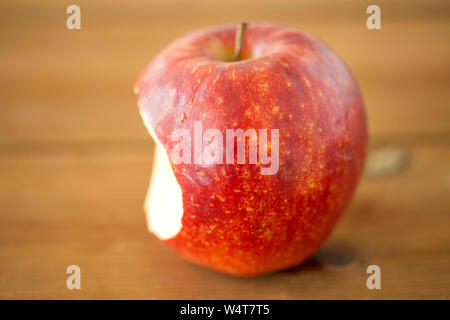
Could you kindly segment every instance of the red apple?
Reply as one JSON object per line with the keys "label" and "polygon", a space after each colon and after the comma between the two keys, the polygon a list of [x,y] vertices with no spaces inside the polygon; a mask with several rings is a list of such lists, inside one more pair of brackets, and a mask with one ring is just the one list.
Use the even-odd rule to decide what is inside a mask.
{"label": "red apple", "polygon": [[[192,33],[172,43],[150,62],[135,86],[141,114],[145,124],[156,142],[155,158],[150,186],[145,206],[149,229],[188,260],[234,275],[254,276],[292,267],[302,262],[316,251],[331,231],[350,200],[362,172],[366,152],[367,136],[364,106],[358,87],[349,71],[337,55],[319,40],[296,29],[279,24],[250,22],[242,38],[242,51],[238,51],[238,59],[234,60],[236,25],[230,24],[212,27]],[[201,121],[203,129],[214,128],[225,134],[227,129],[279,129],[279,150],[267,147],[273,153],[278,151],[279,169],[273,174],[261,174],[261,159],[255,164],[238,162],[217,164],[178,163],[170,156],[182,139],[174,139],[173,132],[180,129],[189,134],[194,144],[194,124]]]}

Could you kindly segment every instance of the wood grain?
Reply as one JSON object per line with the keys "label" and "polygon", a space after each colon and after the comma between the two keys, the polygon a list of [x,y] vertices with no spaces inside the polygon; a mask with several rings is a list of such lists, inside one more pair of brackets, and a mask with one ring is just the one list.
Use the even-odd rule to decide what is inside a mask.
{"label": "wood grain", "polygon": [[[450,42],[450,3],[446,1],[391,1],[382,3],[382,31],[369,31],[365,26],[365,1],[203,1],[116,1],[77,1],[82,9],[82,31],[70,31],[65,28],[65,7],[71,3],[47,0],[34,4],[22,0],[0,2],[0,299],[105,299],[114,298],[159,299],[234,298],[238,299],[379,298],[450,298],[450,201]],[[252,279],[230,277],[186,262],[147,232],[142,207],[151,169],[153,145],[141,122],[131,88],[141,68],[166,44],[185,33],[207,25],[244,19],[278,21],[298,27],[323,39],[343,57],[359,82],[367,107],[372,150],[394,145],[405,153],[407,161],[403,169],[391,175],[365,177],[338,227],[320,251],[306,263],[292,270]],[[65,268],[71,264],[81,265],[83,290],[67,290]],[[365,269],[372,263],[382,268],[382,290],[367,290]]]}

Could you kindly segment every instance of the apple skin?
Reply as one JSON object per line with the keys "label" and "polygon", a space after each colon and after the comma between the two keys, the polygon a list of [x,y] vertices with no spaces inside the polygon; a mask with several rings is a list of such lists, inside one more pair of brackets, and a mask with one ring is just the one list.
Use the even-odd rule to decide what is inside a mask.
{"label": "apple skin", "polygon": [[193,122],[201,119],[204,128],[216,128],[224,132],[228,128],[254,128],[279,129],[279,172],[274,175],[261,175],[259,165],[243,164],[227,164],[204,167],[192,164],[170,164],[182,190],[183,206],[182,227],[178,234],[165,242],[190,261],[233,275],[254,276],[296,266],[314,253],[330,233],[355,190],[362,171],[366,154],[367,132],[363,102],[357,85],[349,71],[337,55],[319,40],[294,28],[279,24],[254,22],[249,24],[243,37],[242,61],[230,62],[236,29],[236,24],[215,26],[192,33],[174,42],[161,52],[146,68],[135,85],[140,111],[144,119],[169,154],[177,142],[171,141],[172,131],[177,128],[187,128],[193,137]]}

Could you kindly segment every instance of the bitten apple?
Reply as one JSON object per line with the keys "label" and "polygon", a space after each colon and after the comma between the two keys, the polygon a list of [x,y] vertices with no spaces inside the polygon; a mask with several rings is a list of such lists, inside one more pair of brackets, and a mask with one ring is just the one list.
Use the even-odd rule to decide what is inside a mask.
{"label": "bitten apple", "polygon": [[[189,260],[230,274],[251,276],[259,275],[294,266],[305,260],[316,251],[333,228],[342,212],[350,200],[362,172],[366,151],[367,137],[364,107],[358,87],[348,69],[335,53],[317,39],[294,28],[277,23],[249,23],[240,40],[235,24],[220,25],[192,33],[174,42],[153,59],[141,75],[135,86],[140,111],[145,124],[156,143],[153,170],[145,206],[149,230]],[[275,174],[261,175],[261,163],[224,163],[215,164],[177,163],[171,156],[180,139],[173,139],[173,132],[181,128],[194,137],[194,124],[200,120],[204,128],[214,128],[224,133],[228,129],[278,129],[279,137],[278,150],[268,147],[272,153],[278,151],[279,167]]]}

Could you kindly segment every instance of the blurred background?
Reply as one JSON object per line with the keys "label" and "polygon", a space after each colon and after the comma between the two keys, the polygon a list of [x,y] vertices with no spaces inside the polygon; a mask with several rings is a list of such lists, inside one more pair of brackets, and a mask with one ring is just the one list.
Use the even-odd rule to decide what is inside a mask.
{"label": "blurred background", "polygon": [[[141,299],[201,299],[400,298],[450,298],[450,41],[450,1],[403,1],[231,0],[201,1],[147,0],[109,1],[3,0],[0,4],[0,299],[80,299],[136,298]],[[371,144],[366,173],[353,200],[333,234],[317,254],[298,268],[254,279],[233,278],[186,262],[147,232],[142,206],[151,171],[153,144],[140,119],[132,86],[142,68],[168,43],[190,31],[210,25],[242,20],[267,20],[288,24],[321,38],[342,57],[358,81],[366,104]],[[82,274],[82,290],[66,290],[66,267],[73,264],[80,265]],[[68,30],[66,9],[71,3],[81,7],[81,30]],[[381,267],[381,290],[368,290],[366,269],[371,263]],[[381,7],[381,30],[368,30],[366,9],[372,3]]]}

